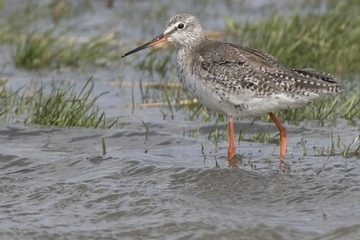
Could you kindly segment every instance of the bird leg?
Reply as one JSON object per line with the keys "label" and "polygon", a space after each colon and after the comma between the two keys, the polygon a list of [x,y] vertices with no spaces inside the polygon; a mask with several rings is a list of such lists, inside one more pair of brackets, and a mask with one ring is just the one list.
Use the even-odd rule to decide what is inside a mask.
{"label": "bird leg", "polygon": [[228,160],[229,162],[234,159],[233,158],[235,154],[236,150],[235,132],[234,127],[234,118],[231,116],[228,121],[229,139],[228,157]]}
{"label": "bird leg", "polygon": [[280,135],[280,161],[283,162],[286,154],[287,140],[287,131],[285,128],[272,112],[270,112],[268,113],[271,118],[277,127],[279,131]]}

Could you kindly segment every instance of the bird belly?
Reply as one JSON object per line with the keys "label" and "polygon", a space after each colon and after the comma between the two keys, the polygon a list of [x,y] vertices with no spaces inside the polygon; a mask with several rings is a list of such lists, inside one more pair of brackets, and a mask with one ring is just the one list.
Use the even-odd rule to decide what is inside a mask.
{"label": "bird belly", "polygon": [[195,98],[203,105],[213,111],[227,115],[228,115],[228,111],[223,107],[227,107],[226,106],[221,99],[221,95],[220,97],[211,87],[204,84],[193,76],[183,76],[185,77],[180,77],[179,79],[185,89]]}
{"label": "bird belly", "polygon": [[228,113],[226,114],[236,117],[255,117],[271,112],[278,110],[282,110],[295,108],[299,108],[304,106],[313,100],[319,97],[317,94],[306,96],[293,95],[289,93],[277,93],[266,95],[258,95],[254,93],[248,94],[244,93],[240,95],[237,94],[229,97],[224,107]]}

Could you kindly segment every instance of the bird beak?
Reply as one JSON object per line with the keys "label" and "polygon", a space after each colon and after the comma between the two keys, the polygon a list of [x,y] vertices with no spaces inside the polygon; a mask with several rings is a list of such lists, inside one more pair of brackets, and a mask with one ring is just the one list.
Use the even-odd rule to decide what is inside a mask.
{"label": "bird beak", "polygon": [[163,42],[167,41],[169,37],[169,35],[165,35],[164,32],[157,37],[150,41],[128,52],[121,56],[121,58],[123,58],[129,55],[139,51],[145,49],[149,47],[157,44]]}

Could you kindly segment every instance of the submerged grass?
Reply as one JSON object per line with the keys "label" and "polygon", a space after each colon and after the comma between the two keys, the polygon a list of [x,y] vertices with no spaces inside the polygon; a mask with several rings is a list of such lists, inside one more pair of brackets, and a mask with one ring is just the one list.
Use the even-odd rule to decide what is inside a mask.
{"label": "submerged grass", "polygon": [[[335,142],[334,137],[332,131],[330,137],[331,138],[331,142],[330,146],[320,148],[315,146],[314,145],[313,150],[315,150],[315,155],[318,156],[325,156],[329,158],[329,157],[334,156],[341,156],[345,158],[355,157],[360,158],[360,144],[358,143],[360,135],[355,138],[350,144],[346,145],[342,143],[340,138],[338,135],[338,139],[337,143]],[[356,144],[358,145],[356,148]]]}

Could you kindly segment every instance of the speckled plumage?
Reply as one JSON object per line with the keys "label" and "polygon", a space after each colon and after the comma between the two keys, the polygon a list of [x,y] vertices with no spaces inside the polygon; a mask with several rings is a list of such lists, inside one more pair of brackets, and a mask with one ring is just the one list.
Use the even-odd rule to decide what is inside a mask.
{"label": "speckled plumage", "polygon": [[184,87],[201,103],[214,111],[222,113],[229,117],[229,142],[228,157],[229,163],[235,154],[235,144],[233,117],[252,117],[268,113],[280,131],[280,160],[283,161],[286,152],[287,140],[287,133],[284,127],[272,112],[279,109],[285,109],[301,107],[323,95],[342,91],[343,87],[335,82],[332,75],[316,71],[312,69],[294,69],[284,66],[274,57],[266,53],[247,47],[208,39],[206,33],[197,18],[189,14],[178,14],[167,21],[164,32],[154,39],[135,49],[121,56],[126,56],[161,42],[168,41],[174,42],[177,46],[176,61],[178,78]]}

